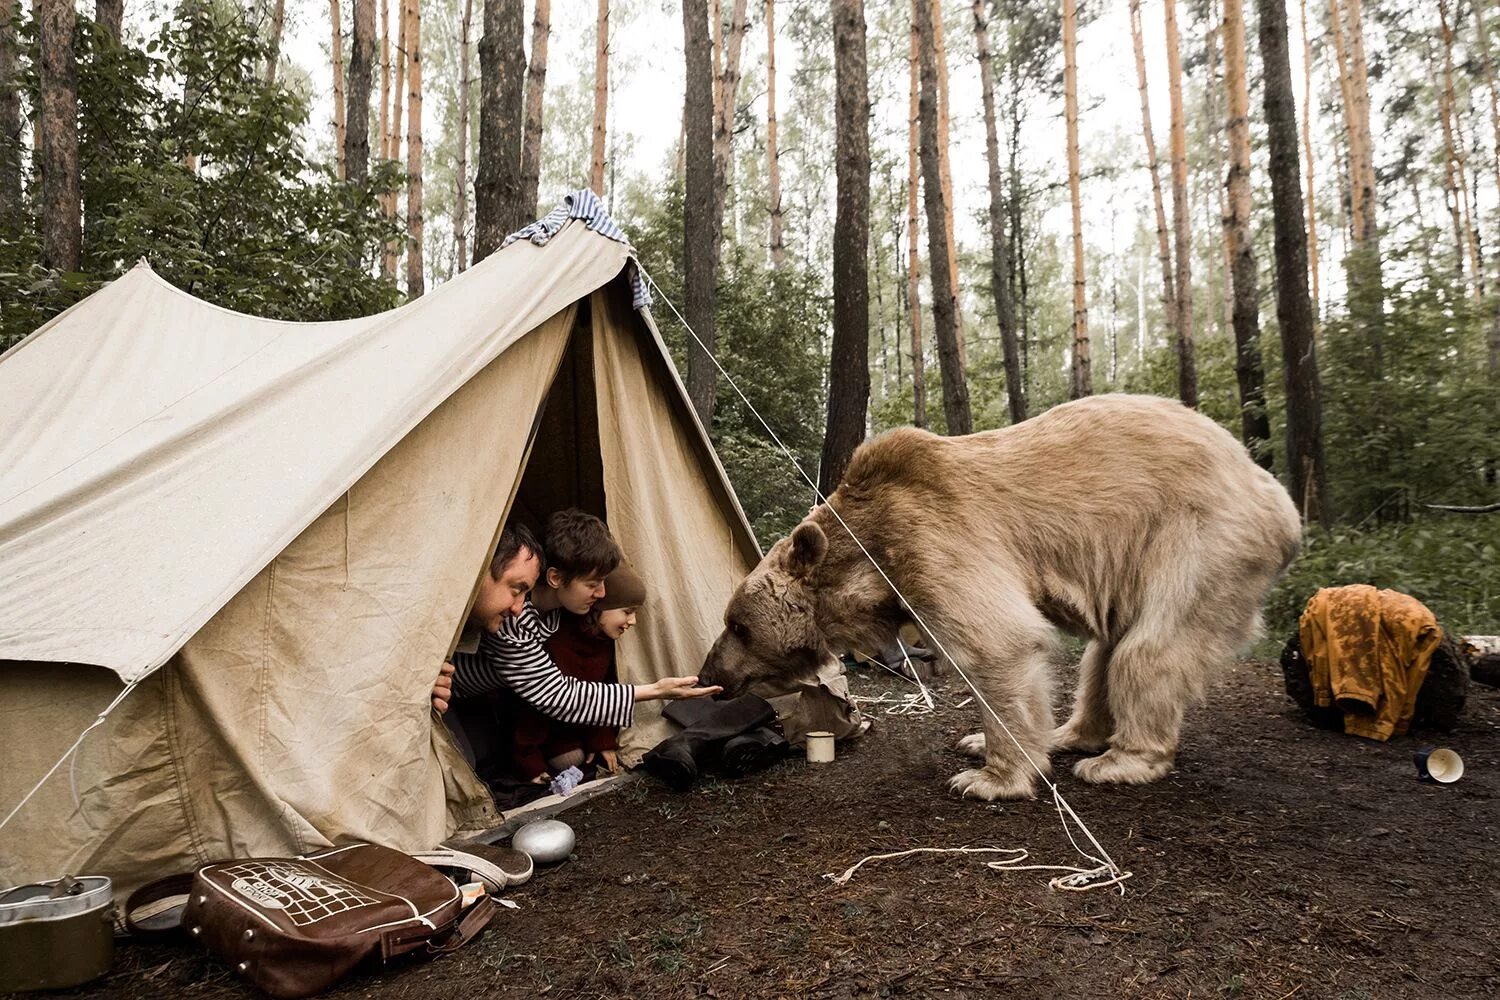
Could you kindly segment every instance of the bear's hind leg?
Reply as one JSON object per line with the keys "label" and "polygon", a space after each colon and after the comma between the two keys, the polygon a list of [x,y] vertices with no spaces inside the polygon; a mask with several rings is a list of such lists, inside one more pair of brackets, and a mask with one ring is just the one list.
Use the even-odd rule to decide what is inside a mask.
{"label": "bear's hind leg", "polygon": [[1107,667],[1112,651],[1110,646],[1096,638],[1088,644],[1081,660],[1073,710],[1068,722],[1054,731],[1051,740],[1052,750],[1067,750],[1096,753],[1106,748],[1114,728],[1114,719],[1108,700],[1108,674]]}
{"label": "bear's hind leg", "polygon": [[[980,707],[984,726],[983,743],[985,766],[964,771],[950,779],[949,788],[966,798],[989,800],[1034,798],[1038,773],[1051,776],[1047,747],[1052,725],[1049,676],[1051,643],[1045,634],[1028,644],[1030,650],[976,670],[973,664],[962,664],[990,708]],[[990,709],[999,715],[1005,727],[991,714]],[[964,743],[978,742],[969,737]]]}

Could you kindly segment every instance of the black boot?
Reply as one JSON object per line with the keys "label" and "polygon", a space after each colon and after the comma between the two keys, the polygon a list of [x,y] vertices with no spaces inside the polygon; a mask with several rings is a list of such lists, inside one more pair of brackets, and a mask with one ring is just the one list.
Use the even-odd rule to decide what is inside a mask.
{"label": "black boot", "polygon": [[764,768],[786,756],[790,748],[786,740],[769,728],[764,727],[733,737],[724,743],[721,753],[721,767],[726,776],[739,777]]}
{"label": "black boot", "polygon": [[733,699],[718,701],[692,699],[669,703],[663,710],[664,716],[685,728],[660,744],[643,757],[642,766],[679,792],[691,787],[699,773],[715,765],[726,742],[737,736],[766,726],[775,719],[775,710],[763,699],[754,695],[744,695]]}

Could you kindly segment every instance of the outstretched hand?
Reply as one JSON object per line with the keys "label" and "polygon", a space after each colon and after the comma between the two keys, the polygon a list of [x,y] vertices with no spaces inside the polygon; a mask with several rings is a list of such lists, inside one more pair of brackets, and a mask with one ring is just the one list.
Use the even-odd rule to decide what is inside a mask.
{"label": "outstretched hand", "polygon": [[638,700],[682,700],[695,698],[710,697],[722,692],[723,688],[718,685],[699,687],[697,675],[665,678],[638,689]]}
{"label": "outstretched hand", "polygon": [[445,662],[440,669],[440,672],[434,683],[432,691],[432,705],[440,713],[446,713],[452,698],[452,680],[455,668],[451,662]]}

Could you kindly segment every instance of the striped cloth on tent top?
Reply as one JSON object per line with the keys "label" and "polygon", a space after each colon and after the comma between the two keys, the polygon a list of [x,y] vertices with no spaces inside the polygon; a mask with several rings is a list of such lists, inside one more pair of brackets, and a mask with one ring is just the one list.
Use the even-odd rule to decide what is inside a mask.
{"label": "striped cloth on tent top", "polygon": [[[597,195],[591,189],[578,189],[566,195],[558,205],[544,217],[507,236],[502,243],[502,248],[524,238],[537,246],[545,245],[568,221],[576,219],[584,221],[589,230],[630,247],[630,241],[623,231],[614,221]],[[632,258],[628,272],[632,290],[632,307],[636,309],[650,308],[652,296],[639,267]]]}

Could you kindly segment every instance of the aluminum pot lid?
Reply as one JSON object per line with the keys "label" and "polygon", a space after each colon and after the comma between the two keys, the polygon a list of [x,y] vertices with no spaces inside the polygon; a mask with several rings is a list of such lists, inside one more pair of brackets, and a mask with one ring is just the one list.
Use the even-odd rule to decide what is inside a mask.
{"label": "aluminum pot lid", "polygon": [[111,904],[113,899],[111,879],[101,876],[80,876],[70,880],[76,885],[74,891],[52,898],[52,894],[64,880],[58,879],[20,886],[0,892],[0,926],[32,920],[59,919],[98,910]]}

